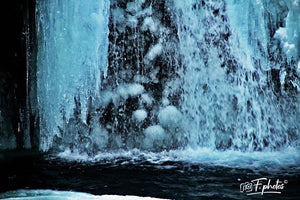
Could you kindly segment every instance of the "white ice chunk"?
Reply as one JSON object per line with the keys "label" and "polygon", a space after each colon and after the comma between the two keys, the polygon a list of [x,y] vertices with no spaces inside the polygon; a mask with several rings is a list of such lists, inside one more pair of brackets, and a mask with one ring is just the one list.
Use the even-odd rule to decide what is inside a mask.
{"label": "white ice chunk", "polygon": [[147,112],[145,110],[141,109],[139,110],[137,110],[133,112],[133,117],[139,122],[143,121],[147,116]]}
{"label": "white ice chunk", "polygon": [[145,93],[146,94],[143,94],[141,95],[142,101],[149,105],[151,105],[153,101],[153,98],[149,96],[149,95]]}
{"label": "white ice chunk", "polygon": [[287,55],[295,55],[296,53],[296,49],[294,44],[290,44],[287,42],[286,41],[283,45],[283,49],[284,49]]}
{"label": "white ice chunk", "polygon": [[165,133],[164,129],[159,125],[155,125],[151,126],[148,126],[150,127],[146,128],[144,132],[147,138],[163,138]]}
{"label": "white ice chunk", "polygon": [[158,74],[160,69],[161,68],[157,67],[153,69],[152,69],[149,75],[152,82],[156,83],[160,82],[159,81],[157,77],[157,73]]}
{"label": "white ice chunk", "polygon": [[283,48],[284,52],[286,52],[287,55],[292,56],[297,54],[297,49],[296,49],[294,44],[292,43],[288,43],[290,42],[294,42],[290,40],[289,41],[288,32],[287,34],[288,29],[286,28],[284,28],[280,27],[276,32],[274,36],[276,38],[280,40]]}
{"label": "white ice chunk", "polygon": [[129,2],[128,4],[127,2],[126,11],[135,14],[133,13],[137,12],[138,7],[137,6],[135,2]]}
{"label": "white ice chunk", "polygon": [[177,127],[179,123],[182,118],[182,115],[180,111],[174,106],[168,106],[159,111],[158,117],[160,124],[164,127],[173,128]]}
{"label": "white ice chunk", "polygon": [[169,102],[168,98],[163,98],[162,101],[163,106],[165,106],[169,105],[170,102]]}
{"label": "white ice chunk", "polygon": [[149,51],[146,56],[147,59],[151,60],[155,59],[158,55],[162,53],[162,50],[163,48],[161,43],[159,43],[151,47]]}
{"label": "white ice chunk", "polygon": [[118,23],[120,24],[124,22],[125,17],[124,17],[125,15],[124,10],[120,8],[116,7],[118,8],[111,9],[112,14],[111,14],[113,17],[113,21],[114,23]]}
{"label": "white ice chunk", "polygon": [[288,37],[287,34],[286,28],[284,28],[280,27],[276,32],[274,36],[276,38],[280,40],[287,40]]}
{"label": "white ice chunk", "polygon": [[151,16],[153,12],[152,13],[152,8],[150,5],[149,7],[142,10],[138,12],[135,16],[138,17],[147,16]]}
{"label": "white ice chunk", "polygon": [[287,74],[285,70],[283,71],[281,71],[280,74],[280,81],[281,85],[283,85],[285,81],[286,76]]}
{"label": "white ice chunk", "polygon": [[286,26],[284,27],[280,27],[276,32],[274,36],[276,38],[280,40],[284,51],[289,58],[292,59],[299,59],[300,53],[299,45],[300,41],[300,27],[299,23],[300,19],[300,0],[296,0],[292,1],[286,1],[288,8],[289,6],[289,11],[287,17],[285,18],[286,22]]}
{"label": "white ice chunk", "polygon": [[126,99],[128,96],[128,95],[132,96],[136,96],[142,94],[144,92],[144,88],[141,84],[133,83],[135,84],[120,85],[117,89],[117,93],[121,96]]}
{"label": "white ice chunk", "polygon": [[111,91],[105,90],[101,92],[100,95],[101,104],[104,106],[105,106],[111,101],[113,97],[113,93]]}
{"label": "white ice chunk", "polygon": [[116,93],[122,97],[122,98],[127,99],[128,97],[128,90],[126,86],[127,85],[121,85],[116,89]]}
{"label": "white ice chunk", "polygon": [[138,19],[134,16],[129,16],[127,22],[128,20],[128,25],[132,28],[133,28],[137,27],[138,21]]}
{"label": "white ice chunk", "polygon": [[156,32],[158,29],[157,25],[155,24],[152,18],[153,17],[146,17],[144,20],[143,24],[141,28],[144,32],[145,31],[148,30],[152,32]]}
{"label": "white ice chunk", "polygon": [[132,84],[122,84],[112,91],[103,91],[101,94],[102,99],[101,100],[102,105],[106,105],[112,100],[115,105],[119,103],[121,97],[124,100],[131,96],[132,97],[139,95],[143,93],[144,93],[144,87],[140,84],[134,83]]}
{"label": "white ice chunk", "polygon": [[145,137],[144,142],[144,147],[146,148],[150,148],[154,146],[154,144],[161,146],[163,145],[163,141],[165,137],[165,132],[163,128],[159,125],[152,125],[154,126],[150,126],[144,130]]}
{"label": "white ice chunk", "polygon": [[148,83],[150,81],[149,78],[145,77],[147,76],[142,75],[138,75],[140,74],[134,76],[134,80],[135,82],[144,83]]}
{"label": "white ice chunk", "polygon": [[145,1],[146,0],[139,0],[132,2],[128,2],[126,6],[126,11],[131,13],[134,14],[140,10],[142,5]]}
{"label": "white ice chunk", "polygon": [[128,94],[131,96],[136,96],[142,94],[144,91],[144,87],[140,84],[136,84],[136,83],[134,84],[129,84],[128,87]]}

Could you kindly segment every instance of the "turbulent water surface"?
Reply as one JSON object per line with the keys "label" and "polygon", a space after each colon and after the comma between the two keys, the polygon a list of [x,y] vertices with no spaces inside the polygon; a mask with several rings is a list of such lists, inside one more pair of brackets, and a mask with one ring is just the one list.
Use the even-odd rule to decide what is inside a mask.
{"label": "turbulent water surface", "polygon": [[[0,194],[0,198],[17,197],[39,197],[46,196],[50,199],[56,196],[62,199],[72,198],[82,199],[97,198],[93,196],[85,196],[79,193],[71,193],[44,191],[40,189],[51,189],[55,191],[72,191],[83,192],[96,195],[125,195],[171,199],[244,199],[248,198],[255,199],[298,199],[300,194],[298,189],[300,185],[299,180],[300,176],[299,161],[287,164],[285,160],[281,160],[283,156],[277,155],[277,159],[272,159],[267,155],[244,155],[237,153],[225,153],[221,155],[210,152],[211,156],[207,155],[202,159],[198,159],[198,162],[170,160],[170,156],[163,153],[159,156],[157,154],[127,153],[124,152],[117,155],[106,155],[96,161],[83,162],[66,159],[58,159],[54,157],[44,156],[32,153],[22,154],[12,154],[6,157],[5,161],[1,160],[1,192],[12,191]],[[240,184],[259,178],[267,178],[272,180],[271,184],[276,184],[277,179],[286,183],[284,189],[276,191],[282,194],[261,194],[261,189],[258,189],[260,193],[252,196],[247,196],[247,192],[241,192]],[[239,160],[233,159],[239,156]],[[209,152],[204,151],[202,155]],[[198,152],[199,157],[202,154]],[[20,188],[24,190],[15,190]],[[36,191],[37,188],[42,191]]]}

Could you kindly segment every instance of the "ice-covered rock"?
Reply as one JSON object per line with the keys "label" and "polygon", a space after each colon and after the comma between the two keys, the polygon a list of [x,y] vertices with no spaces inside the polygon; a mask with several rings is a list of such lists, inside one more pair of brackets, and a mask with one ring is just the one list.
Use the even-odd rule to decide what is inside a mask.
{"label": "ice-covered rock", "polygon": [[159,78],[158,80],[157,76],[159,72],[159,69],[161,68],[157,67],[153,69],[152,70],[149,75],[149,76],[151,80],[151,82],[156,83],[160,82],[159,81]]}
{"label": "ice-covered rock", "polygon": [[137,13],[140,9],[141,11],[141,7],[144,2],[145,4],[145,0],[136,0],[138,1],[128,2],[126,6],[126,11],[132,13],[130,14],[134,14]]}
{"label": "ice-covered rock", "polygon": [[158,117],[160,123],[163,127],[174,128],[178,127],[179,125],[180,120],[182,119],[182,115],[180,111],[174,106],[171,106],[171,105],[164,108],[159,112]]}
{"label": "ice-covered rock", "polygon": [[149,127],[145,129],[144,134],[145,132],[146,137],[151,138],[158,138],[158,137],[162,138],[164,136],[165,132],[163,128],[159,125],[152,125],[154,126],[149,126]]}
{"label": "ice-covered rock", "polygon": [[116,90],[116,94],[117,94],[122,97],[122,98],[127,99],[129,94],[128,93],[127,85],[121,85],[119,86],[118,86]]}
{"label": "ice-covered rock", "polygon": [[165,106],[169,105],[170,101],[169,102],[168,98],[163,98],[162,101],[163,106]]}
{"label": "ice-covered rock", "polygon": [[112,92],[108,90],[103,90],[105,91],[101,91],[99,97],[100,95],[100,101],[101,105],[105,106],[109,104],[111,101],[113,97],[113,92]]}
{"label": "ice-covered rock", "polygon": [[144,130],[145,137],[144,142],[144,148],[151,148],[155,146],[161,146],[163,145],[163,141],[165,137],[165,130],[159,125],[154,125],[150,126]]}
{"label": "ice-covered rock", "polygon": [[124,23],[125,13],[123,9],[116,7],[118,8],[115,8],[111,10],[113,18],[114,23],[119,24],[120,24]]}
{"label": "ice-covered rock", "polygon": [[128,16],[128,22],[127,22],[130,27],[133,28],[137,27],[138,23],[138,19],[134,16]]}
{"label": "ice-covered rock", "polygon": [[139,110],[137,110],[133,112],[133,117],[139,122],[143,121],[147,116],[147,112],[145,110],[141,109]]}
{"label": "ice-covered rock", "polygon": [[280,40],[281,42],[282,47],[288,57],[297,61],[300,57],[300,52],[299,48],[300,40],[300,27],[299,23],[300,19],[300,0],[290,0],[285,2],[289,8],[289,12],[286,18],[285,17],[286,22],[286,26],[284,27],[280,27],[276,32],[274,36],[276,38]]}
{"label": "ice-covered rock", "polygon": [[162,43],[158,43],[156,44],[150,48],[149,52],[147,53],[146,58],[151,61],[152,60],[154,60],[158,55],[162,53],[163,48],[161,44]]}
{"label": "ice-covered rock", "polygon": [[152,7],[150,6],[146,8],[137,12],[138,13],[134,16],[139,17],[151,16],[153,14]]}
{"label": "ice-covered rock", "polygon": [[150,79],[147,77],[143,75],[138,74],[134,76],[134,81],[140,83],[149,83]]}
{"label": "ice-covered rock", "polygon": [[157,25],[152,18],[153,17],[146,17],[144,20],[143,24],[141,28],[143,31],[150,30],[148,31],[153,32],[155,33],[158,29]]}
{"label": "ice-covered rock", "polygon": [[127,84],[119,85],[116,89],[115,93],[124,99],[126,99],[130,96],[132,97],[142,94],[144,91],[144,87],[140,84],[134,83],[132,84]]}
{"label": "ice-covered rock", "polygon": [[128,92],[129,95],[132,96],[136,96],[142,94],[144,92],[144,88],[141,84],[133,83],[135,84],[130,84],[127,86]]}
{"label": "ice-covered rock", "polygon": [[141,95],[142,102],[145,102],[146,104],[151,105],[153,101],[153,98],[148,95],[150,94],[145,93]]}

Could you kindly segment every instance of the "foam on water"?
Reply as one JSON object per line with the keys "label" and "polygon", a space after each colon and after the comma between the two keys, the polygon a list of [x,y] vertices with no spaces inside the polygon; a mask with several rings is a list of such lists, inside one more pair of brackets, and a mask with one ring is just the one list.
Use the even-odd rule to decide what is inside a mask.
{"label": "foam on water", "polygon": [[[68,150],[58,154],[58,157],[71,161],[85,162],[115,164],[113,163],[124,164],[137,164],[145,162],[149,162],[159,168],[164,167],[163,163],[168,162],[180,162],[188,164],[211,166],[220,166],[232,168],[250,169],[254,171],[261,171],[270,172],[280,170],[289,169],[300,170],[300,156],[297,149],[289,147],[281,151],[273,152],[244,152],[231,150],[223,151],[219,151],[206,148],[198,148],[194,149],[190,148],[179,150],[175,150],[159,152],[155,152],[143,151],[136,149],[130,151],[102,152],[92,157],[86,154],[82,154]],[[286,171],[287,174],[290,171]]]}

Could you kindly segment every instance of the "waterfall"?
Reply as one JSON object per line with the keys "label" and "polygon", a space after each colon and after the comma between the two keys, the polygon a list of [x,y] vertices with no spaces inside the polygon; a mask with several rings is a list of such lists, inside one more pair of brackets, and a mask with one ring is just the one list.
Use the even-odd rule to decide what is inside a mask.
{"label": "waterfall", "polygon": [[299,0],[282,2],[264,1],[207,0],[165,1],[150,0],[122,1],[117,0],[73,1],[37,1],[37,30],[38,36],[37,75],[38,108],[40,113],[41,150],[46,150],[79,152],[93,155],[98,152],[114,150],[131,150],[136,149],[159,152],[171,150],[206,148],[213,150],[236,150],[245,152],[262,151],[279,151],[290,146],[298,148],[300,111],[299,102],[299,28],[296,23],[299,19]]}
{"label": "waterfall", "polygon": [[300,0],[26,0],[18,1],[7,1],[3,31],[7,45],[5,49],[8,61],[0,67],[0,199],[80,199],[224,199],[242,199],[249,196],[272,199],[276,196],[286,199],[297,199],[300,195],[300,7]]}
{"label": "waterfall", "polygon": [[[284,16],[279,16],[287,7],[275,3],[259,1],[195,1],[191,0],[186,2],[174,1],[177,15],[178,31],[180,42],[180,49],[183,59],[183,80],[184,78],[182,110],[185,114],[185,124],[192,146],[202,146],[214,149],[234,149],[244,151],[254,151],[275,150],[295,144],[299,137],[299,97],[293,95],[293,90],[299,90],[299,88],[287,89],[284,85],[289,83],[285,73],[291,68],[295,71],[297,66],[287,60],[285,52],[280,53],[271,51],[275,48],[279,49],[274,31],[280,27],[273,22],[284,20]],[[293,77],[292,84],[296,85],[297,78]],[[274,13],[267,12],[269,8],[273,9]],[[298,57],[294,57],[296,62]]]}

